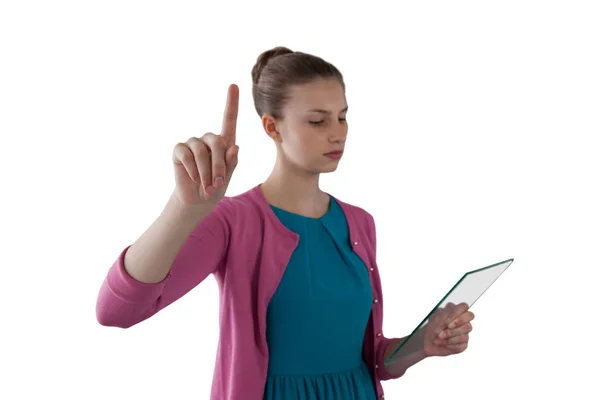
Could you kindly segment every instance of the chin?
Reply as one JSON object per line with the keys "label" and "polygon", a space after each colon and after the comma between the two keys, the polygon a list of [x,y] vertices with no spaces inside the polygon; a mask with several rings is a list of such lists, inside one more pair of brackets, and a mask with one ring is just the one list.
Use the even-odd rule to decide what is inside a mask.
{"label": "chin", "polygon": [[335,172],[338,168],[339,163],[337,160],[333,162],[323,163],[306,163],[300,168],[303,170],[312,174],[330,173]]}
{"label": "chin", "polygon": [[328,166],[320,168],[321,169],[317,172],[324,173],[329,173],[337,171],[338,166],[336,162],[335,164]]}

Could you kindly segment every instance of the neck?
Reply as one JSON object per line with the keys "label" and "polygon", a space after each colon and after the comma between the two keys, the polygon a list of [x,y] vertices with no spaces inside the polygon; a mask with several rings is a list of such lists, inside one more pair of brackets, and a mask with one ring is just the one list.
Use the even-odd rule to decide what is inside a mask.
{"label": "neck", "polygon": [[285,164],[284,166],[282,161],[278,160],[272,172],[265,182],[261,185],[261,189],[267,201],[274,206],[296,213],[308,216],[319,216],[323,214],[327,211],[329,200],[329,196],[324,193],[319,187],[319,173],[312,174],[305,171],[301,171]]}

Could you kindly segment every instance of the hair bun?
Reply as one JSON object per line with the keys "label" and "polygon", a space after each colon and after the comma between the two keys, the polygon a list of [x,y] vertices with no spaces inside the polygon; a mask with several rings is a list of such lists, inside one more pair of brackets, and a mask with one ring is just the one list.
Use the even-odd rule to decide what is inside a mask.
{"label": "hair bun", "polygon": [[257,84],[260,77],[262,71],[265,67],[270,59],[282,55],[287,54],[294,53],[291,49],[282,46],[278,46],[266,51],[265,51],[259,55],[255,64],[252,70],[252,79],[254,84]]}

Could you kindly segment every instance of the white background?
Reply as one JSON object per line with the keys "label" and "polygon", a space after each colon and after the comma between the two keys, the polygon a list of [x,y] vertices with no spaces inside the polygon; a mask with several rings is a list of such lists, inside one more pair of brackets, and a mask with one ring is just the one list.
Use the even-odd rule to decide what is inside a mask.
{"label": "white background", "polygon": [[171,151],[176,142],[219,129],[228,84],[237,83],[241,89],[238,140],[241,159],[228,195],[236,195],[260,183],[270,172],[276,155],[252,105],[250,71],[260,52],[279,45],[325,57],[343,72],[347,86],[349,134],[347,151],[337,172],[322,177],[322,189],[375,215],[385,302],[384,333],[388,336],[406,336],[463,272],[513,258],[511,267],[472,309],[476,315],[469,349],[460,355],[423,361],[398,380],[384,383],[388,399],[528,399],[557,398],[598,399],[598,313],[593,290],[597,287],[599,242],[600,14],[594,1],[521,1],[332,2],[192,2],[122,1],[6,1],[0,6],[1,260],[1,351],[0,399],[208,399],[218,335],[218,290],[213,277],[156,316],[128,330],[100,326],[95,319],[95,299],[106,272],[123,248],[135,240],[160,212],[173,187]]}

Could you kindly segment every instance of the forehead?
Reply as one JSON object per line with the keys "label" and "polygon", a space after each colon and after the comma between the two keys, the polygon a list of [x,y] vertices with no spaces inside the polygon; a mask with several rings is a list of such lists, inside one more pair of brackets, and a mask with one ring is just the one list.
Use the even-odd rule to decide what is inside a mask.
{"label": "forehead", "polygon": [[310,113],[309,110],[314,109],[321,109],[330,111],[334,113],[338,113],[347,106],[346,98],[343,86],[335,79],[329,79],[327,80],[320,80],[300,85],[296,85],[291,88],[291,95],[287,105],[288,110],[296,114],[301,113]]}

